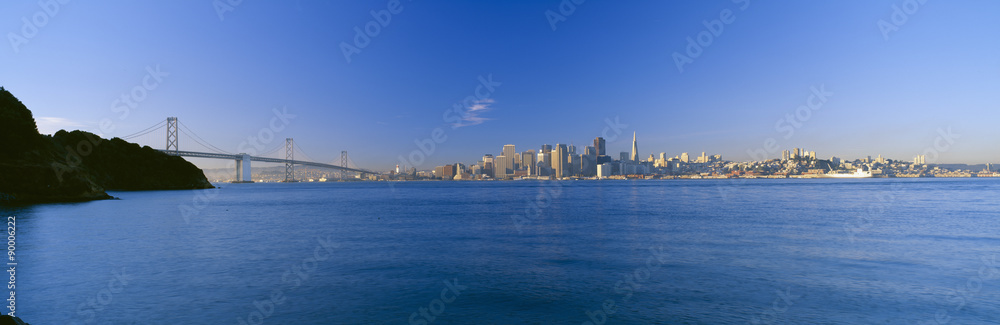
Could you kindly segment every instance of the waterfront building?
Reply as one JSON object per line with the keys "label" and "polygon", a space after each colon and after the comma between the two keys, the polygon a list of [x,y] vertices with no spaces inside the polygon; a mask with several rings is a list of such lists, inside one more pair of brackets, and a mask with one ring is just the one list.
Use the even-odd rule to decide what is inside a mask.
{"label": "waterfront building", "polygon": [[567,147],[563,144],[556,144],[556,145],[552,153],[552,162],[553,174],[558,178],[569,176],[568,173],[568,165],[567,167],[568,158]]}
{"label": "waterfront building", "polygon": [[597,166],[597,177],[600,178],[605,178],[612,175],[612,164],[610,163],[604,163]]}
{"label": "waterfront building", "polygon": [[505,172],[506,175],[512,174],[515,167],[515,154],[516,156],[515,146],[512,144],[508,144],[503,146],[502,153],[506,160],[505,165],[507,169]]}
{"label": "waterfront building", "polygon": [[494,166],[495,160],[492,154],[485,154],[482,161],[483,163],[483,175],[489,176],[490,177],[494,177]]}
{"label": "waterfront building", "polygon": [[510,161],[506,156],[502,155],[496,157],[495,163],[494,178],[501,180],[507,178],[511,172],[511,166],[508,165]]}
{"label": "waterfront building", "polygon": [[534,150],[527,150],[520,154],[521,159],[520,164],[521,168],[527,170],[529,176],[537,176],[537,172],[536,157]]}

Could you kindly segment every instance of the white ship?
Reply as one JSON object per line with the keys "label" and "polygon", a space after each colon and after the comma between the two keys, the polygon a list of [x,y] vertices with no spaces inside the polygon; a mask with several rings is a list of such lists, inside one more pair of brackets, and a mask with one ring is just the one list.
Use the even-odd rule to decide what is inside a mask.
{"label": "white ship", "polygon": [[861,168],[858,168],[855,172],[851,173],[831,171],[825,174],[820,174],[819,177],[826,178],[871,178],[872,176],[871,171],[865,171]]}

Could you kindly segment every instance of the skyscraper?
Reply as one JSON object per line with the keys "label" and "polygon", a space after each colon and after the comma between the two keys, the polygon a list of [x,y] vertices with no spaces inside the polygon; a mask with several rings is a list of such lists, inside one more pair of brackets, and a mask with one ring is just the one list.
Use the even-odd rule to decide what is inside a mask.
{"label": "skyscraper", "polygon": [[534,150],[528,150],[521,153],[521,161],[520,163],[523,168],[528,170],[528,174],[532,176],[537,176],[536,156]]}
{"label": "skyscraper", "polygon": [[483,167],[482,171],[484,175],[486,175],[490,177],[494,177],[494,166],[495,160],[492,154],[485,154],[483,158]]}
{"label": "skyscraper", "polygon": [[598,157],[599,156],[606,155],[605,140],[604,138],[600,137],[596,137],[594,141],[594,146],[597,152]]}
{"label": "skyscraper", "polygon": [[537,159],[538,171],[537,171],[539,176],[550,176],[550,173],[552,165],[552,149],[551,145],[546,144],[542,145]]}
{"label": "skyscraper", "polygon": [[630,159],[630,160],[635,162],[639,161],[638,151],[637,146],[636,134],[634,131],[633,135],[632,148]]}
{"label": "skyscraper", "polygon": [[494,178],[501,180],[506,179],[509,174],[510,167],[508,163],[510,159],[503,155],[501,155],[496,157],[495,161],[496,161],[495,165]]}
{"label": "skyscraper", "polygon": [[568,176],[568,156],[567,149],[566,145],[562,144],[556,144],[555,149],[552,153],[552,166],[554,170],[554,175],[558,178],[560,178]]}
{"label": "skyscraper", "polygon": [[685,152],[681,154],[680,158],[681,162],[688,163],[690,162],[689,155],[687,152]]}
{"label": "skyscraper", "polygon": [[568,155],[573,155],[577,154],[577,150],[575,145],[571,144],[569,146],[568,144],[567,151]]}
{"label": "skyscraper", "polygon": [[516,153],[514,144],[508,144],[503,146],[503,155],[506,159],[505,164],[506,170],[503,172],[508,175],[513,174],[513,170],[515,166],[514,162]]}

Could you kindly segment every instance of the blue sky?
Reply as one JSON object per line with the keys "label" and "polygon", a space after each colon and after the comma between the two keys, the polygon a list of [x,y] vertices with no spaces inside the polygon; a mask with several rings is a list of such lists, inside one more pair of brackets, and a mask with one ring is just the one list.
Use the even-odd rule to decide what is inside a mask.
{"label": "blue sky", "polygon": [[[340,150],[348,150],[353,161],[366,168],[387,169],[411,153],[439,127],[445,138],[418,168],[456,162],[473,163],[486,153],[499,154],[504,144],[516,144],[518,152],[557,142],[587,146],[614,119],[625,125],[622,135],[608,143],[609,154],[630,150],[631,133],[637,131],[641,158],[653,153],[722,154],[725,159],[745,161],[771,137],[777,149],[770,157],[780,157],[780,150],[803,147],[823,157],[857,158],[869,155],[908,160],[917,154],[933,151],[939,163],[999,162],[1000,68],[1000,1],[926,1],[885,37],[878,21],[893,22],[894,7],[904,6],[905,1],[749,1],[585,1],[552,28],[545,12],[560,12],[561,1],[401,1],[399,11],[347,62],[340,45],[354,43],[356,31],[375,19],[369,12],[387,10],[388,1],[243,1],[220,17],[212,1],[70,1],[47,13],[38,2],[7,1],[0,5],[0,28],[7,41],[0,49],[0,83],[32,109],[43,133],[62,128],[98,131],[101,119],[109,119],[115,128],[107,136],[125,136],[174,116],[212,144],[233,153],[249,138],[268,128],[277,107],[295,116],[267,147],[277,146],[288,136],[313,159],[339,162]],[[686,52],[689,37],[695,39],[728,10],[732,20],[680,71],[673,57]],[[443,114],[476,93],[479,78],[491,78],[497,86],[476,104],[462,127],[454,128]],[[125,117],[115,100],[144,83],[152,86]],[[796,112],[820,86],[831,95],[815,110]],[[156,132],[138,141],[162,149],[166,132]],[[203,150],[182,137],[181,150]],[[198,161],[201,167],[220,167],[226,162]],[[788,131],[788,113],[800,127]],[[159,80],[145,77],[159,67]],[[34,34],[22,19],[39,28]]]}

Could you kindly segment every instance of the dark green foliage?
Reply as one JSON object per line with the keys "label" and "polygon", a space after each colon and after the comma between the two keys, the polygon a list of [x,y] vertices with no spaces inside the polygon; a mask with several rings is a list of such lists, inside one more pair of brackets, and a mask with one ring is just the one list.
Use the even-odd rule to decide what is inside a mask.
{"label": "dark green foliage", "polygon": [[37,147],[40,140],[36,125],[31,112],[20,101],[4,88],[0,86],[0,160],[22,154],[31,149]]}
{"label": "dark green foliage", "polygon": [[181,157],[171,156],[148,147],[141,147],[118,138],[107,140],[83,131],[68,132],[61,130],[52,136],[39,135],[31,113],[22,103],[0,86],[0,204],[15,203],[80,201],[111,198],[104,190],[155,190],[212,188],[201,170]]}
{"label": "dark green foliage", "polygon": [[[102,139],[93,134],[82,131],[69,132],[61,131],[54,135],[54,141],[60,146],[76,150],[82,158],[82,166],[91,172],[104,187],[111,190],[150,190],[207,188],[211,187],[201,170],[180,157],[165,154],[149,147],[141,147],[137,144],[127,142],[119,138],[108,140]],[[83,155],[89,151],[90,155]]]}

